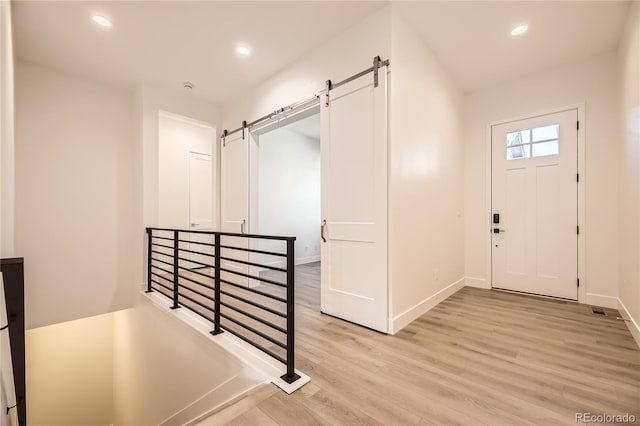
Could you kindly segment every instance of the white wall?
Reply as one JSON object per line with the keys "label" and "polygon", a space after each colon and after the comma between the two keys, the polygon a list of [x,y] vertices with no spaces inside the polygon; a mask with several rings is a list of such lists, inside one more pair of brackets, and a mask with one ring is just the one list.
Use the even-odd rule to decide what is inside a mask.
{"label": "white wall", "polygon": [[619,51],[620,64],[622,137],[621,149],[619,153],[620,197],[619,212],[620,252],[619,287],[619,298],[628,314],[633,320],[638,343],[640,344],[640,279],[640,76],[640,5],[635,1],[630,10],[625,32]]}
{"label": "white wall", "polygon": [[554,108],[581,103],[586,103],[586,121],[580,125],[586,136],[586,175],[581,176],[581,183],[586,185],[586,224],[580,224],[586,243],[586,277],[581,277],[581,285],[586,285],[587,299],[583,302],[612,307],[616,305],[618,275],[618,169],[619,155],[618,151],[619,129],[618,75],[616,57],[611,53],[534,75],[469,94],[465,97],[464,152],[465,187],[465,245],[464,254],[466,275],[470,284],[487,287],[491,284],[486,281],[486,236],[490,225],[486,221],[485,201],[486,191],[485,179],[486,167],[486,127],[489,122],[545,111]]}
{"label": "white wall", "polygon": [[[214,153],[216,134],[215,129],[205,124],[198,123],[173,115],[161,113],[159,119],[159,150],[158,155],[159,165],[158,226],[163,227],[189,229],[189,153],[193,152],[212,156],[212,188],[216,188],[215,174],[213,169],[216,163]],[[216,217],[212,217],[214,225]],[[216,194],[211,193],[212,198]]]}
{"label": "white wall", "polygon": [[14,256],[14,210],[15,206],[14,191],[15,170],[14,165],[14,59],[11,14],[11,3],[3,0],[0,4],[0,257],[4,258]]}
{"label": "white wall", "polygon": [[[311,97],[319,90],[324,89],[326,80],[340,81],[371,66],[375,55],[387,60],[390,54],[390,7],[385,7],[331,40],[313,49],[305,56],[279,73],[243,94],[236,96],[235,100],[224,105],[223,129],[231,130],[240,127],[243,120],[251,121],[272,112],[276,109]],[[249,62],[247,66],[255,66]]]}
{"label": "white wall", "polygon": [[397,331],[461,286],[464,274],[463,251],[463,224],[461,215],[463,206],[463,188],[461,124],[462,93],[415,31],[407,24],[399,12],[393,8],[390,97],[389,189],[389,241],[392,331]]}
{"label": "white wall", "polygon": [[108,425],[113,423],[113,360],[114,354],[113,335],[114,331],[113,314],[106,314],[29,330],[26,334],[27,392],[27,416],[30,424],[56,426]]}
{"label": "white wall", "polygon": [[129,306],[135,285],[141,281],[142,253],[134,237],[141,227],[135,200],[135,158],[132,122],[132,98],[131,93],[18,61],[16,77],[16,251],[25,257],[26,328],[31,328],[109,312]]}
{"label": "white wall", "polygon": [[200,334],[196,329],[170,316],[166,308],[158,308],[142,298],[135,308],[117,312],[114,316],[114,379],[113,383],[114,409],[112,423],[116,425],[157,425],[206,394],[224,384],[237,375],[244,375],[248,371],[240,362],[219,346]]}
{"label": "white wall", "polygon": [[[296,236],[295,251],[295,260],[296,264],[320,261],[320,140],[307,137],[283,127],[259,136],[259,170],[258,187],[259,195],[258,208],[259,223],[258,231],[261,235]],[[261,241],[261,249],[269,250],[269,241]],[[282,251],[282,246],[272,247],[276,251]]]}
{"label": "white wall", "polygon": [[[186,324],[174,318],[140,295],[135,308],[29,330],[26,334],[28,419],[30,424],[55,426],[92,425],[148,425],[159,424],[213,390],[218,390],[234,380],[247,386],[264,381],[230,354]],[[234,396],[220,392],[219,397],[228,398]],[[225,401],[213,399],[212,404],[219,404]]]}

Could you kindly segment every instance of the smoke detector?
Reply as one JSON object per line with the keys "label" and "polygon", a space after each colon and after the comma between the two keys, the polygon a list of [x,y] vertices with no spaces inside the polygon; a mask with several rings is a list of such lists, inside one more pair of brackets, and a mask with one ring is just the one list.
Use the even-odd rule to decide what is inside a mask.
{"label": "smoke detector", "polygon": [[192,82],[188,81],[184,81],[183,84],[183,88],[187,90],[192,90],[194,88],[194,84]]}

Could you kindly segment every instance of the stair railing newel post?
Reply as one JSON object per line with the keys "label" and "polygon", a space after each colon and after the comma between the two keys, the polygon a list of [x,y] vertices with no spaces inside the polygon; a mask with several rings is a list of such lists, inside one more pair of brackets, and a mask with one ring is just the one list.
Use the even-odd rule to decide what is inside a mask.
{"label": "stair railing newel post", "polygon": [[146,292],[149,293],[153,291],[152,286],[152,228],[146,228],[146,232],[148,237],[147,254],[147,288]]}
{"label": "stair railing newel post", "polygon": [[287,296],[286,300],[287,320],[287,326],[286,373],[280,378],[290,384],[301,377],[295,373],[295,318],[294,314],[295,310],[295,238],[287,238],[286,258],[287,262],[287,285],[286,290]]}

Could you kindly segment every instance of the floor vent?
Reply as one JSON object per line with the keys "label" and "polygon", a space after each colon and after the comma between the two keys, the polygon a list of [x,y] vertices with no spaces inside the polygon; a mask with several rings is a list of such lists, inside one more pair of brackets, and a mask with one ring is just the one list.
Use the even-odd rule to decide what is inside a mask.
{"label": "floor vent", "polygon": [[597,307],[592,307],[592,312],[593,314],[606,316],[606,312],[602,309]]}

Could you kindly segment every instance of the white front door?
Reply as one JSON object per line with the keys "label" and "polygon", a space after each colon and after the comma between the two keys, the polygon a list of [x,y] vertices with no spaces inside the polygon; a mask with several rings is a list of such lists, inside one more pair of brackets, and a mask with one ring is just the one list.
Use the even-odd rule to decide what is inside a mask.
{"label": "white front door", "polygon": [[379,87],[374,87],[372,75],[368,74],[331,91],[329,105],[325,106],[324,96],[321,103],[321,188],[323,233],[321,247],[321,308],[322,312],[383,332],[388,330],[387,237],[387,70],[384,66],[379,73]]}
{"label": "white front door", "polygon": [[491,231],[492,287],[563,298],[577,300],[577,245],[578,241],[577,214],[577,109],[491,126],[492,150],[492,226]]}
{"label": "white front door", "polygon": [[[249,185],[248,160],[248,138],[243,138],[242,132],[237,132],[225,138],[221,150],[221,231],[228,233],[246,233],[248,220]],[[248,262],[248,253],[243,251],[221,248],[221,257]],[[227,237],[222,237],[221,244],[225,246],[248,248],[247,238]],[[245,264],[222,259],[221,268],[246,274],[248,269]],[[221,278],[238,284],[247,285],[247,280],[242,276],[222,271]]]}

